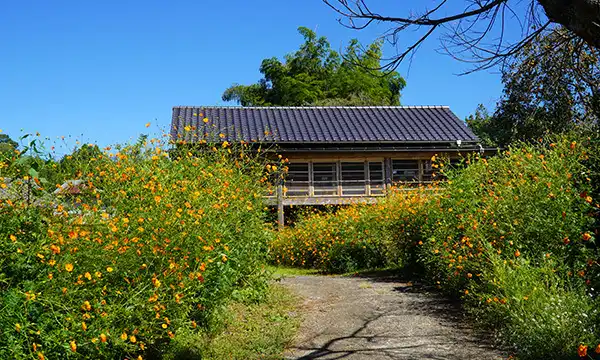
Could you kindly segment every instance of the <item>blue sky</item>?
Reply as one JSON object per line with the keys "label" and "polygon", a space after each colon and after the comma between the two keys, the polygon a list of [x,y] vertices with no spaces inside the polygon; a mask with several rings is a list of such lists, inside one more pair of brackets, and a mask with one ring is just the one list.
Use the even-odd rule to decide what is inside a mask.
{"label": "blue sky", "polygon": [[[263,58],[283,55],[296,49],[302,40],[297,31],[297,26],[307,26],[328,37],[334,48],[341,49],[352,37],[367,43],[379,36],[385,28],[377,27],[359,32],[344,28],[337,21],[338,15],[319,0],[302,0],[156,1],[152,0],[140,1],[70,1],[21,0],[2,3],[0,11],[0,129],[16,139],[23,128],[25,132],[38,132],[52,140],[68,135],[103,146],[136,138],[138,134],[149,132],[143,125],[151,121],[153,131],[168,129],[172,105],[228,105],[221,101],[221,92],[233,83],[251,84],[260,78],[258,68]],[[498,73],[480,72],[466,76],[455,75],[466,69],[465,65],[435,51],[440,45],[433,37],[415,56],[409,68],[408,63],[401,66],[399,70],[408,82],[402,96],[403,105],[449,105],[461,119],[473,112],[479,102],[493,108],[502,91]],[[407,11],[400,6],[387,4],[387,10],[402,14]],[[385,55],[390,56],[394,50],[386,47]],[[408,33],[406,42],[415,35]]]}

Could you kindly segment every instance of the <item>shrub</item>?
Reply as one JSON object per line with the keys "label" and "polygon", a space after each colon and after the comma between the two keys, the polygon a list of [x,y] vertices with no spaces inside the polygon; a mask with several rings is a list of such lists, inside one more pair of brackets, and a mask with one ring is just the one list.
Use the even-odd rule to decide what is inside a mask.
{"label": "shrub", "polygon": [[592,200],[587,194],[590,188],[589,176],[581,161],[585,155],[582,147],[567,140],[546,146],[531,146],[513,147],[503,155],[479,161],[465,160],[473,163],[463,171],[447,171],[449,182],[444,195],[434,200],[428,208],[430,221],[424,231],[424,243],[421,257],[432,277],[439,281],[443,289],[456,293],[464,290],[467,284],[478,276],[468,278],[468,274],[477,275],[487,266],[486,253],[491,252],[512,263],[519,257],[529,259],[535,265],[547,256],[563,260],[560,266],[575,272],[586,269],[593,253],[594,241],[591,231],[594,219],[589,215],[593,210]]}
{"label": "shrub", "polygon": [[[121,148],[93,157],[85,164],[86,172],[74,171],[71,175],[83,181],[76,188],[50,203],[29,204],[18,197],[0,201],[0,309],[0,358],[136,358],[159,357],[178,334],[210,326],[211,320],[230,298],[252,286],[258,290],[265,285],[264,260],[268,235],[263,221],[261,176],[264,167],[243,153],[226,149],[201,152],[198,156],[183,155],[172,160],[161,145],[154,144],[146,147],[141,144]],[[30,182],[29,174],[16,178],[18,171],[12,171],[12,181]]]}
{"label": "shrub", "polygon": [[276,235],[270,247],[270,258],[277,264],[297,266],[319,269],[331,273],[340,273],[399,265],[405,257],[406,244],[410,244],[419,233],[420,221],[425,220],[418,215],[425,203],[427,197],[436,191],[434,187],[408,190],[399,189],[386,199],[374,205],[355,204],[332,211],[306,216],[290,228],[285,229]]}
{"label": "shrub", "polygon": [[504,262],[500,257],[491,255],[491,268],[482,274],[481,282],[483,286],[473,287],[472,296],[467,299],[467,308],[474,317],[479,320],[480,325],[498,329],[498,338],[507,348],[511,348],[523,358],[538,359],[567,359],[572,358],[579,344],[597,344],[599,314],[597,304],[591,300],[582,284],[574,283],[567,277],[556,272],[556,262],[547,258],[542,265],[532,265],[529,261],[521,259],[513,265]]}

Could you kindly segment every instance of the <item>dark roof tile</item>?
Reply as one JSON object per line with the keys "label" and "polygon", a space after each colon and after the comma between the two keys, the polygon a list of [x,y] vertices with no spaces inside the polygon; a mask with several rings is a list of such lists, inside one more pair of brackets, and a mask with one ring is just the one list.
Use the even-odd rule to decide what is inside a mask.
{"label": "dark roof tile", "polygon": [[[212,140],[220,140],[219,134],[225,134],[224,139],[231,142],[244,141],[253,141],[283,143],[325,143],[336,142],[369,143],[392,142],[396,143],[411,142],[443,142],[460,140],[466,142],[474,142],[479,140],[466,125],[447,107],[424,106],[336,107],[190,107],[178,106],[173,108],[171,136],[176,140],[194,142],[201,139]],[[202,118],[209,118],[209,123],[203,123]]]}

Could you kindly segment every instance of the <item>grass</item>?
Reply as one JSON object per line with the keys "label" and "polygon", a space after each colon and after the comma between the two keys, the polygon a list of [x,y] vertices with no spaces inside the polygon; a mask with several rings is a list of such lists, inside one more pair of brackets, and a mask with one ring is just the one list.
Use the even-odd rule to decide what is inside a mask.
{"label": "grass", "polygon": [[228,307],[222,330],[213,336],[203,335],[191,335],[179,344],[177,352],[170,358],[174,360],[203,359],[219,360],[224,359],[282,359],[284,350],[292,341],[301,320],[300,315],[295,311],[298,301],[297,297],[281,285],[271,284],[265,300],[257,304],[233,303]]}
{"label": "grass", "polygon": [[268,270],[272,272],[272,275],[275,280],[279,280],[285,277],[305,276],[312,275],[320,275],[324,274],[319,270],[315,269],[309,269],[296,267],[278,266],[268,266]]}

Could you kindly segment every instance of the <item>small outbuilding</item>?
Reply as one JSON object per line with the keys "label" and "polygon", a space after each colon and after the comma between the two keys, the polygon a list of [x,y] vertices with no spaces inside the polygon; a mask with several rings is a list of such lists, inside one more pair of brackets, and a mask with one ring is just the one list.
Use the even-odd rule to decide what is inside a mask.
{"label": "small outbuilding", "polygon": [[178,106],[173,108],[171,134],[174,140],[192,143],[208,140],[255,143],[271,149],[289,159],[288,173],[285,185],[287,191],[279,196],[280,205],[306,205],[341,204],[359,201],[374,201],[385,194],[394,183],[424,184],[432,181],[433,167],[430,159],[437,154],[457,158],[460,153],[479,152],[483,150],[476,135],[447,106],[379,106],[357,107],[202,107]]}

